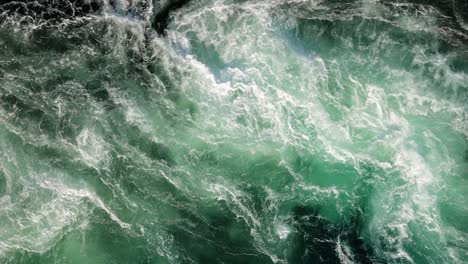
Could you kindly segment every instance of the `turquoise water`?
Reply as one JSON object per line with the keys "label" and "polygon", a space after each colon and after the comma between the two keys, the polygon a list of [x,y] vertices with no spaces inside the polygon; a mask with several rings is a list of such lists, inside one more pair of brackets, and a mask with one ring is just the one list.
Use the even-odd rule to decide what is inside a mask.
{"label": "turquoise water", "polygon": [[468,21],[463,16],[464,8],[455,8],[451,17],[432,5],[375,1],[333,1],[277,0],[265,1],[207,0],[193,1],[170,13],[165,35],[158,35],[149,25],[161,4],[157,1],[122,1],[104,2],[99,10],[83,16],[53,21],[15,13],[2,13],[0,35],[0,263],[467,263],[468,255]]}

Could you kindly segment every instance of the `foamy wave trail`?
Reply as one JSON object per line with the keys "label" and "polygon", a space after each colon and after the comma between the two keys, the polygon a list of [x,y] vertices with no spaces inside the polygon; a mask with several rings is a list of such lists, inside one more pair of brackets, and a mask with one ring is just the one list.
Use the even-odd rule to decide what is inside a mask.
{"label": "foamy wave trail", "polygon": [[464,1],[374,0],[199,0],[133,0],[25,1],[1,1],[0,8],[0,263],[462,263],[468,262],[468,184],[468,6]]}

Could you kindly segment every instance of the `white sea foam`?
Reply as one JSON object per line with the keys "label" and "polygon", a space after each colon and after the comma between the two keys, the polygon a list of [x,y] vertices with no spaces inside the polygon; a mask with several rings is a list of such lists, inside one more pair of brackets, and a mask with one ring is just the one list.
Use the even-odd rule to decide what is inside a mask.
{"label": "white sea foam", "polygon": [[[331,205],[343,219],[347,217],[345,208],[357,205],[355,200],[369,195],[363,237],[373,247],[375,255],[393,262],[418,262],[408,247],[417,247],[413,241],[425,241],[424,247],[413,250],[429,250],[439,259],[461,263],[462,251],[454,246],[446,250],[452,237],[464,237],[460,232],[444,223],[438,207],[444,182],[458,173],[459,151],[454,151],[450,139],[468,135],[465,92],[468,75],[451,67],[451,62],[459,53],[444,54],[419,42],[404,50],[406,44],[389,33],[398,29],[407,34],[433,34],[447,36],[437,22],[442,18],[436,9],[418,5],[416,17],[411,5],[396,3],[383,4],[377,1],[363,1],[339,11],[327,6],[325,1],[192,1],[183,12],[173,12],[165,38],[148,31],[152,9],[161,6],[162,1],[150,1],[142,20],[126,11],[142,1],[121,1],[105,2],[104,14],[88,17],[93,27],[105,26],[103,42],[99,44],[113,64],[130,64],[127,52],[131,50],[144,62],[145,81],[152,86],[144,96],[139,94],[139,80],[124,81],[122,76],[110,76],[112,80],[100,82],[116,108],[107,112],[99,102],[83,103],[87,97],[83,85],[67,80],[57,88],[83,93],[70,100],[67,92],[53,91],[59,95],[42,101],[60,121],[73,109],[83,110],[93,121],[80,123],[72,139],[38,132],[38,126],[16,123],[19,111],[8,112],[0,108],[0,135],[17,136],[32,148],[46,147],[75,159],[97,170],[96,176],[112,191],[115,199],[123,198],[128,206],[151,214],[154,219],[137,219],[141,224],[136,225],[145,239],[150,239],[158,254],[173,262],[180,261],[176,238],[163,232],[154,234],[154,224],[165,228],[165,220],[153,211],[159,204],[134,204],[119,184],[135,185],[135,193],[155,198],[160,192],[153,180],[161,177],[179,191],[182,197],[198,197],[207,202],[214,200],[223,201],[232,213],[249,227],[254,247],[273,261],[286,263],[285,250],[297,234],[285,204],[308,204]],[[49,160],[35,172],[25,157],[11,146],[0,142],[0,169],[6,176],[6,194],[0,198],[3,207],[0,216],[8,222],[0,240],[0,252],[16,248],[45,253],[69,229],[81,227],[92,208],[99,208],[126,233],[134,225],[124,221],[122,216],[86,185],[73,186],[66,183],[71,175],[52,175],[54,163]],[[261,155],[281,161],[272,170],[285,170],[292,181],[273,190],[262,186],[268,194],[262,212],[255,208],[253,195],[239,188],[258,175],[244,175],[244,170],[230,172],[224,167],[248,165],[250,156]],[[105,137],[107,120],[137,127],[149,141],[168,144],[176,160],[170,166],[151,159],[129,144],[123,136]],[[55,71],[82,68],[87,62],[79,53],[68,59],[66,53],[43,68],[28,67],[28,77],[5,73],[0,81],[7,81],[8,92],[25,90],[21,81],[43,80]],[[314,169],[301,171],[293,166],[296,156],[311,164],[316,156],[329,167],[340,163],[351,171],[343,174],[345,186],[330,183],[326,187],[304,182],[311,177],[326,177],[334,175],[315,175]],[[192,102],[197,108],[182,122],[168,113],[167,121],[159,111],[157,102],[175,113],[183,100]],[[112,181],[110,153],[119,152],[120,147],[129,153],[118,153],[128,173]],[[338,236],[335,249],[341,263],[354,263],[353,251],[347,243]],[[42,205],[33,204],[22,214],[15,210],[14,205],[27,205],[28,198],[42,198]],[[354,22],[364,17],[352,38],[343,25]],[[101,56],[101,50],[83,47],[84,58]],[[162,68],[150,73],[145,68],[153,63]],[[165,203],[183,206],[177,198],[171,197]],[[408,65],[401,65],[400,55],[410,57]],[[369,193],[360,193],[359,187],[371,185]],[[187,162],[191,153],[198,155],[195,163]],[[20,195],[13,195],[18,185],[23,188]],[[93,126],[93,122],[102,124],[104,132]],[[226,144],[236,150],[222,152]]]}

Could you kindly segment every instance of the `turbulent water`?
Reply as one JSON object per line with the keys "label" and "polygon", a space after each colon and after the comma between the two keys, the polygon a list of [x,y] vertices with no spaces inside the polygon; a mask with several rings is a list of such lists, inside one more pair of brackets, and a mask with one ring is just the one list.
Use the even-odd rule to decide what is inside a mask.
{"label": "turbulent water", "polygon": [[76,1],[85,7],[56,5],[60,0],[48,1],[2,1],[0,9],[0,263],[436,263],[468,263],[468,5],[461,1],[436,5],[428,1],[248,0],[197,0],[170,7],[159,1],[130,0],[98,1]]}

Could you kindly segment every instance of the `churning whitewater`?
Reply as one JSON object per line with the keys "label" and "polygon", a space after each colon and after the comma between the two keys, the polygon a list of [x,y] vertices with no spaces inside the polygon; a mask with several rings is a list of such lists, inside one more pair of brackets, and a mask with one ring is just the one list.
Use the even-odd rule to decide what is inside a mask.
{"label": "churning whitewater", "polygon": [[36,0],[0,1],[0,263],[397,263],[468,263],[468,3],[461,0],[426,1],[422,0],[175,0]]}

